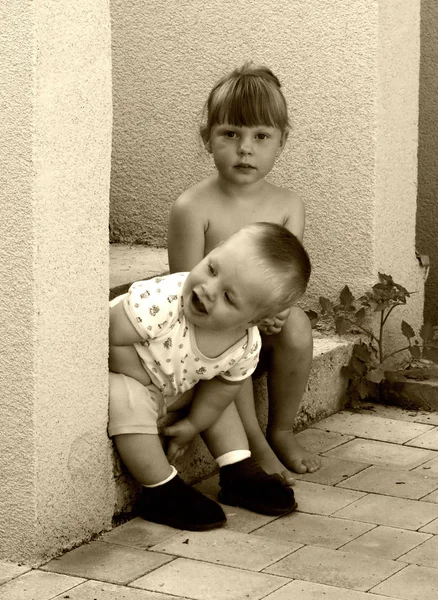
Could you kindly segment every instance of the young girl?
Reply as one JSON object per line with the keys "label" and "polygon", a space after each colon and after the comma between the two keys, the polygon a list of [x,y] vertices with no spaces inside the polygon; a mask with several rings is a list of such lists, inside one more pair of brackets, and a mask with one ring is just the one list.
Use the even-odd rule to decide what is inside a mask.
{"label": "young girl", "polygon": [[[302,241],[305,221],[305,212],[302,200],[293,192],[270,183],[266,179],[286,143],[289,131],[289,123],[286,103],[279,80],[267,67],[246,64],[224,77],[214,86],[207,100],[201,134],[206,150],[212,155],[217,171],[183,193],[171,208],[168,236],[169,263],[171,272],[188,271],[220,243],[249,222],[268,221],[285,226]],[[319,469],[320,461],[300,446],[293,433],[294,420],[306,386],[311,365],[313,348],[311,326],[306,314],[296,306],[264,322],[260,328],[263,334],[263,347],[268,363],[269,414],[266,439],[261,430],[255,412],[251,379],[247,380],[239,394],[236,403],[248,437],[252,455],[267,472],[281,474],[288,484],[293,482],[291,471],[298,473],[311,472]]]}

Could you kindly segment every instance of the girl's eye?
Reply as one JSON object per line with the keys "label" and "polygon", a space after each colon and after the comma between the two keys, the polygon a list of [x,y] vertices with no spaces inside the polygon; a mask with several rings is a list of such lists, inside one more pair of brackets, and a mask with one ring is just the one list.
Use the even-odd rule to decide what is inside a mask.
{"label": "girl's eye", "polygon": [[263,140],[269,137],[268,136],[268,135],[264,133],[258,133],[256,137],[257,137],[257,139]]}
{"label": "girl's eye", "polygon": [[228,292],[225,292],[224,294],[225,300],[226,298],[227,303],[233,306],[234,306],[234,303],[232,298]]}
{"label": "girl's eye", "polygon": [[224,136],[232,139],[235,137],[236,137],[236,133],[233,131],[226,131],[224,134]]}
{"label": "girl's eye", "polygon": [[214,276],[216,273],[216,272],[212,264],[208,264],[208,269],[210,274]]}

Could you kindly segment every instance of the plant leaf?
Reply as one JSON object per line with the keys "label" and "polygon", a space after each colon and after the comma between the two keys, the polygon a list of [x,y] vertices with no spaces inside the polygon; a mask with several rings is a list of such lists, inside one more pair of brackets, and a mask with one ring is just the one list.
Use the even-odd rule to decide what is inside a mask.
{"label": "plant leaf", "polygon": [[363,400],[369,396],[370,392],[370,388],[366,380],[365,379],[361,379],[358,384],[357,387],[357,391],[359,395],[361,400]]}
{"label": "plant leaf", "polygon": [[319,319],[318,313],[312,310],[308,310],[304,312],[307,314],[307,315],[310,321],[312,329],[315,325],[316,325]]}
{"label": "plant leaf", "polygon": [[330,300],[326,298],[321,296],[319,299],[319,302],[323,311],[327,313],[331,313],[333,310],[333,304]]}
{"label": "plant leaf", "polygon": [[429,322],[425,322],[421,328],[420,331],[420,335],[424,342],[425,343],[426,343],[433,338],[434,329],[433,328],[432,324]]}
{"label": "plant leaf", "polygon": [[421,357],[421,350],[419,346],[418,345],[414,345],[409,347],[409,352],[410,350],[411,355],[415,360],[419,360]]}
{"label": "plant leaf", "polygon": [[415,333],[413,329],[407,322],[403,320],[401,324],[401,329],[404,336],[408,339],[415,337]]}
{"label": "plant leaf", "polygon": [[340,300],[342,305],[346,307],[350,306],[354,301],[354,297],[350,290],[348,286],[346,284],[342,290],[340,294]]}
{"label": "plant leaf", "polygon": [[357,311],[355,317],[356,321],[358,325],[362,325],[364,321],[366,316],[366,312],[364,307],[363,307]]}
{"label": "plant leaf", "polygon": [[377,368],[369,371],[366,376],[368,380],[374,383],[378,384],[385,378],[385,374],[383,370],[379,368]]}
{"label": "plant leaf", "polygon": [[366,344],[362,343],[360,344],[355,344],[353,347],[353,356],[357,357],[360,360],[365,363],[369,363],[371,360],[372,356],[370,351]]}
{"label": "plant leaf", "polygon": [[336,332],[338,335],[342,335],[349,331],[350,327],[350,325],[349,321],[342,317],[338,317],[335,321],[335,326]]}

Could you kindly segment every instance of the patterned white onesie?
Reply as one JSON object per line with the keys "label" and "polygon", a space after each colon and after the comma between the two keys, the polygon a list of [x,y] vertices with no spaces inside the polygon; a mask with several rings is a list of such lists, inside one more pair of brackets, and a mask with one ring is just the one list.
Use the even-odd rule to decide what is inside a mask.
{"label": "patterned white onesie", "polygon": [[258,362],[262,339],[256,326],[247,330],[247,335],[219,356],[214,358],[207,357],[201,353],[197,345],[194,325],[185,319],[183,304],[182,291],[189,272],[168,275],[134,283],[126,294],[111,303],[122,301],[126,314],[134,327],[143,340],[134,345],[142,364],[156,388],[164,398],[167,406],[171,405],[186,391],[192,388],[201,380],[208,380],[216,377],[232,383],[244,380],[254,372]]}

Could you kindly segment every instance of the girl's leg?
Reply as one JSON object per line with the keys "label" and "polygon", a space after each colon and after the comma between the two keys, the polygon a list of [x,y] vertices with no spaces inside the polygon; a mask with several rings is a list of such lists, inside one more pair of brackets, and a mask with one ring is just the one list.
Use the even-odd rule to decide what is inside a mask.
{"label": "girl's leg", "polygon": [[242,422],[249,443],[249,447],[254,458],[267,473],[276,473],[280,474],[288,485],[293,485],[294,481],[293,475],[283,464],[270,446],[259,424],[255,409],[252,379],[248,378],[245,382],[239,392],[235,402],[240,416],[239,422]]}
{"label": "girl's leg", "polygon": [[234,403],[232,402],[211,427],[203,433],[203,438],[210,451],[216,459],[220,468],[220,487],[219,500],[225,504],[243,507],[258,513],[279,516],[291,512],[296,506],[294,494],[290,487],[286,487],[283,480],[276,475],[267,474],[250,454],[248,442],[244,428]]}
{"label": "girl's leg", "polygon": [[265,336],[263,340],[264,347],[268,346],[269,352],[268,380],[269,412],[267,438],[270,445],[284,465],[297,473],[312,472],[317,470],[320,466],[320,459],[303,448],[298,442],[293,432],[294,421],[303,395],[306,387],[311,366],[313,350],[313,342],[310,322],[306,314],[297,307],[293,307],[287,320],[279,334],[271,336]]}

